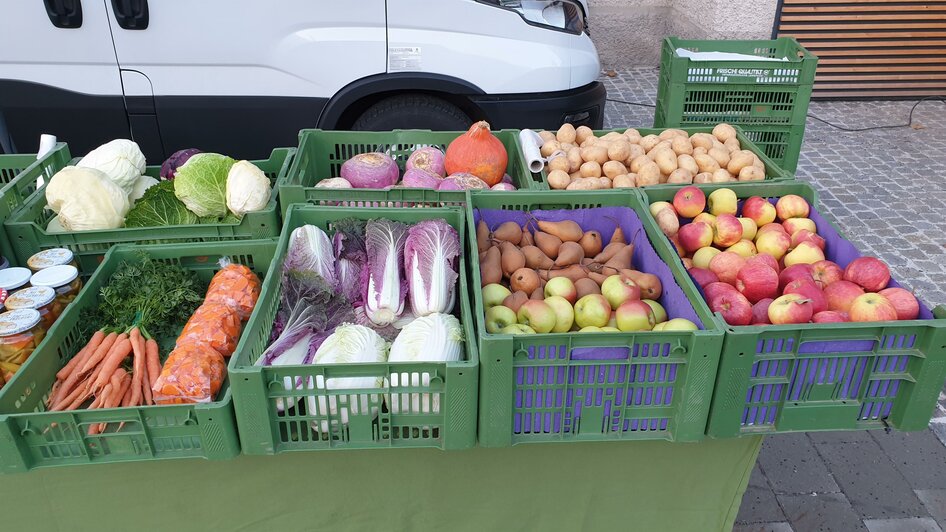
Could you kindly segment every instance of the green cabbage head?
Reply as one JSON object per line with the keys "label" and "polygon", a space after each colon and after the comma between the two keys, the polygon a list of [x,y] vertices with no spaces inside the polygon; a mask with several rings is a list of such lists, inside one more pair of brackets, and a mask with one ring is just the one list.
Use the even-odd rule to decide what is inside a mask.
{"label": "green cabbage head", "polygon": [[173,181],[175,194],[187,207],[191,211],[200,217],[212,216],[223,217],[228,213],[226,201],[226,187],[228,172],[235,162],[232,158],[214,153],[200,153],[193,156],[182,166],[178,168]]}

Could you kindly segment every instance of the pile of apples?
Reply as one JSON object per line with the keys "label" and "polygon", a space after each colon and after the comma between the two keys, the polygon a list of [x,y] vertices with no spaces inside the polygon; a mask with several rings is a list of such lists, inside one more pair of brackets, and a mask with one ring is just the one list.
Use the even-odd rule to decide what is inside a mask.
{"label": "pile of apples", "polygon": [[649,208],[661,229],[674,244],[690,275],[702,288],[711,310],[720,313],[729,325],[749,325],[884,321],[917,319],[920,304],[912,293],[902,288],[887,287],[891,280],[888,265],[874,257],[861,257],[851,261],[845,269],[825,258],[826,240],[818,234],[815,222],[809,218],[810,204],[798,195],[784,195],[773,204],[767,199],[757,196],[745,199],[740,214],[737,195],[727,187],[715,190],[708,197],[698,187],[690,186],[678,190],[672,202],[654,202]]}

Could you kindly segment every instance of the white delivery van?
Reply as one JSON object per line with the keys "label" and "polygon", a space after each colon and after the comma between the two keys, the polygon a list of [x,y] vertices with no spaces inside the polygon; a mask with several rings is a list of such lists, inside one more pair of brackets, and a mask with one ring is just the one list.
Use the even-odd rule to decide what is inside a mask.
{"label": "white delivery van", "polygon": [[601,127],[605,95],[597,53],[586,29],[587,0],[278,0],[32,0],[0,2],[0,152],[35,152],[41,132],[55,135],[79,155],[110,139],[122,137],[137,140],[150,162],[157,162],[178,149],[196,147],[244,158],[266,157],[274,146],[296,146],[299,128],[386,130],[397,128],[465,130],[472,120],[486,119],[495,128],[556,128],[564,122]]}

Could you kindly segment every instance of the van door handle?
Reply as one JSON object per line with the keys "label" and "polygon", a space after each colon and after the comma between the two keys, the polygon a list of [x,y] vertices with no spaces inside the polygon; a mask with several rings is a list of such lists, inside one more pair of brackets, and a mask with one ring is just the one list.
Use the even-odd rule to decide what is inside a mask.
{"label": "van door handle", "polygon": [[149,12],[147,0],[112,0],[112,5],[116,20],[121,28],[128,30],[143,30],[147,28],[149,24]]}
{"label": "van door handle", "polygon": [[53,25],[58,28],[79,28],[82,24],[82,17],[81,0],[44,0],[46,10],[49,18]]}

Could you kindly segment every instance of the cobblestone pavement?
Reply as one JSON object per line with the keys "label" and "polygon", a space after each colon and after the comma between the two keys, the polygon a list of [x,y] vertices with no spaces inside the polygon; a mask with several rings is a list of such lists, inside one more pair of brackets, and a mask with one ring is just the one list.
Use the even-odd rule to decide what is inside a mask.
{"label": "cobblestone pavement", "polygon": [[[734,529],[740,532],[794,532],[825,531],[913,532],[946,530],[946,408],[940,406],[928,431],[909,433],[874,431],[790,434],[767,437],[745,495]],[[809,118],[797,176],[816,187],[824,210],[861,250],[886,260],[896,278],[929,304],[946,304],[946,132],[946,104],[932,100],[918,105],[913,117],[914,127],[848,133]],[[850,128],[905,123],[914,102],[813,102],[808,112],[833,123]],[[644,68],[620,72],[614,77],[603,77],[609,98],[651,104],[655,103],[658,69]],[[607,102],[605,127],[651,126],[653,122],[653,108]]]}

